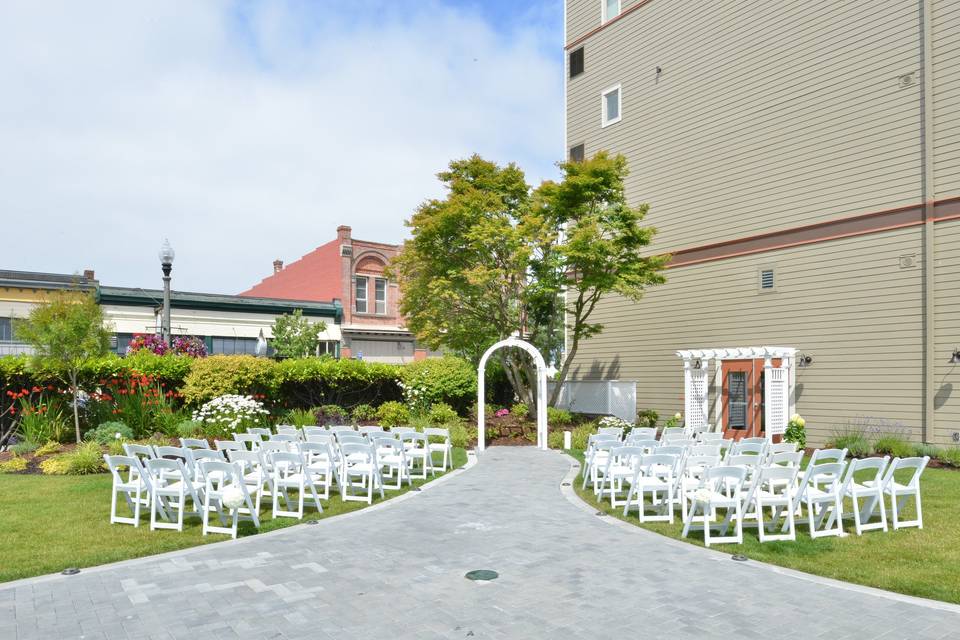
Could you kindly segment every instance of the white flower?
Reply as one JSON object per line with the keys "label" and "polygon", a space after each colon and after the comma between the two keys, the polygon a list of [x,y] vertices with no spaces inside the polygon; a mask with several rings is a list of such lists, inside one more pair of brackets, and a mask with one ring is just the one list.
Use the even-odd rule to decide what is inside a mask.
{"label": "white flower", "polygon": [[115,435],[115,439],[119,440],[120,439],[122,438],[122,434],[120,432],[116,432]]}
{"label": "white flower", "polygon": [[237,509],[244,504],[244,496],[242,491],[237,486],[231,485],[223,490],[221,494],[221,502],[223,506],[231,510]]}
{"label": "white flower", "polygon": [[678,412],[673,415],[674,419],[679,420],[682,418],[682,414],[679,412]]}

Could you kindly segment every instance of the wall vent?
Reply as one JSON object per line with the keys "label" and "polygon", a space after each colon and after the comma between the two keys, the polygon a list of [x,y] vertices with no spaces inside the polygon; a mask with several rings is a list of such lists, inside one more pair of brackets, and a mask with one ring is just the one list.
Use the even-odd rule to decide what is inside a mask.
{"label": "wall vent", "polygon": [[916,255],[914,254],[908,254],[899,256],[899,269],[908,269],[915,268],[917,264]]}
{"label": "wall vent", "polygon": [[774,290],[775,286],[774,273],[774,268],[762,268],[759,272],[759,287],[761,291],[767,291]]}
{"label": "wall vent", "polygon": [[915,72],[912,72],[898,76],[898,84],[899,88],[907,88],[911,87],[916,84],[917,81]]}

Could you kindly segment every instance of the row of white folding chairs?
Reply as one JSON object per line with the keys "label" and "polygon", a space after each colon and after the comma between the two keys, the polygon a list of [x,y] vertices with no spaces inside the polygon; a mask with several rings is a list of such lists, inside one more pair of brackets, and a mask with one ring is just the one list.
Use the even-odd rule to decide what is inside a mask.
{"label": "row of white folding chairs", "polygon": [[[612,449],[597,492],[600,497],[609,493],[612,506],[618,506],[617,499],[624,483],[629,485],[627,497],[622,502],[626,516],[636,498],[641,521],[649,519],[673,521],[673,505],[680,499],[687,534],[699,501],[693,496],[706,490],[712,501],[703,513],[705,542],[742,541],[742,526],[744,518],[757,520],[761,540],[795,539],[794,516],[805,504],[811,537],[843,534],[842,519],[852,517],[857,535],[868,529],[887,529],[884,495],[890,497],[894,528],[923,525],[919,480],[928,458],[895,459],[873,458],[845,462],[847,450],[816,450],[804,474],[799,473],[803,452],[779,452],[770,457],[742,454],[720,458],[716,453],[683,455],[668,445],[654,450],[628,446]],[[915,500],[916,518],[902,521],[900,514],[910,498]],[[708,515],[714,518],[718,508],[727,508],[726,518],[721,524],[706,525]],[[659,506],[661,514],[646,517],[645,492],[651,492],[651,506]],[[773,520],[766,529],[761,519],[764,507],[776,508]],[[773,527],[784,514],[786,519],[779,537],[771,533]],[[733,519],[738,533],[729,539],[724,536]],[[852,510],[844,515],[843,498],[851,499]],[[721,539],[711,536],[711,527],[721,527]],[[898,482],[896,472],[910,474],[906,482]],[[880,522],[869,522],[879,508]],[[720,483],[719,494],[712,483]]]}

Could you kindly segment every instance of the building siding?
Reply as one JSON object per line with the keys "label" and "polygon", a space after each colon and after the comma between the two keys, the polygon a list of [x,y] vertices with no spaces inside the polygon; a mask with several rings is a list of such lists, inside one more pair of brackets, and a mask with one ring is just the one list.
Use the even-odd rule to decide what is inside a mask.
{"label": "building siding", "polygon": [[935,440],[941,443],[953,443],[953,433],[960,432],[960,365],[948,364],[953,350],[960,347],[960,221],[955,220],[936,224],[936,280],[935,369],[934,382]]}
{"label": "building siding", "polygon": [[934,137],[934,160],[935,190],[938,197],[960,193],[960,0],[939,0],[935,3],[932,18],[932,34],[934,93],[933,103]]}
{"label": "building siding", "polygon": [[[588,155],[605,148],[626,154],[633,170],[625,185],[632,201],[652,204],[648,221],[660,230],[654,248],[663,252],[912,204],[919,202],[920,147],[919,79],[906,89],[899,86],[898,76],[920,70],[919,22],[916,4],[894,0],[859,3],[742,3],[738,2],[686,3],[669,0],[655,0],[586,40],[586,72],[568,83],[568,143],[585,142]],[[600,91],[618,82],[623,86],[623,121],[600,129]],[[941,166],[947,171],[952,157],[945,150]],[[948,89],[943,90],[942,103],[948,108]]]}
{"label": "building siding", "polygon": [[[911,228],[670,270],[667,284],[650,290],[638,304],[614,295],[601,301],[593,318],[606,326],[602,333],[582,344],[571,377],[637,381],[638,408],[653,408],[663,415],[683,410],[683,362],[674,354],[679,349],[768,345],[795,347],[813,358],[812,366],[798,370],[797,408],[807,417],[810,444],[821,445],[835,433],[869,416],[873,423],[901,424],[904,436],[920,440],[922,412],[922,311],[919,267],[900,269],[899,255],[920,253],[921,231]],[[758,269],[772,265],[775,269],[776,291],[759,293]]]}

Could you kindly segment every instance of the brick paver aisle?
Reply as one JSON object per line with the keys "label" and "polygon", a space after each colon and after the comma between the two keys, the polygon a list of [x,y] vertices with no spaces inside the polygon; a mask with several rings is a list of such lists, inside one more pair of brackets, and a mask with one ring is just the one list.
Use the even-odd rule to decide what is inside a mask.
{"label": "brick paver aisle", "polygon": [[[735,563],[727,556],[612,525],[573,504],[560,493],[560,481],[571,465],[567,457],[530,448],[491,448],[477,466],[407,500],[377,510],[266,535],[83,572],[77,576],[35,579],[0,587],[0,638],[315,638],[400,640],[406,638],[736,638],[960,638],[960,608],[935,607],[778,573],[752,563]],[[495,582],[475,583],[463,578],[472,569],[494,569],[501,574]]]}

